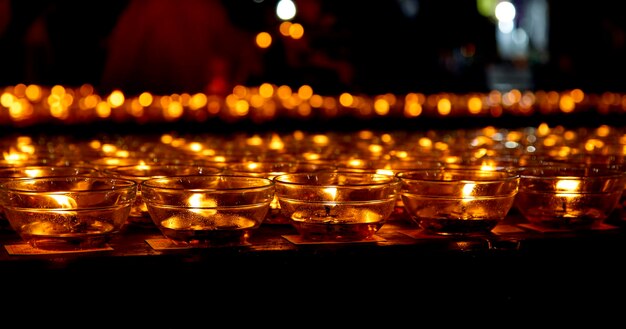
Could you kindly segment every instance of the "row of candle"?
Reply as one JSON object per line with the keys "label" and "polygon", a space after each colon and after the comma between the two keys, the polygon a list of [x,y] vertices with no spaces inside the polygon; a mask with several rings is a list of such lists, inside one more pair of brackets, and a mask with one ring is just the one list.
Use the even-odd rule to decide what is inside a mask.
{"label": "row of candle", "polygon": [[623,162],[626,151],[626,129],[604,125],[598,127],[568,129],[561,126],[551,127],[544,123],[538,126],[515,129],[498,128],[491,126],[478,129],[379,132],[369,130],[347,133],[338,132],[314,133],[299,130],[282,134],[271,132],[260,134],[237,133],[233,135],[164,133],[157,136],[139,135],[105,135],[84,139],[76,139],[69,135],[7,136],[0,139],[0,167],[24,164],[90,164],[100,168],[141,163],[199,163],[221,167],[228,163],[248,161],[288,161],[325,163],[342,167],[369,169],[441,164],[486,165],[518,165],[541,160],[564,160],[613,164]]}
{"label": "row of candle", "polygon": [[[606,126],[574,130],[543,125],[515,130],[490,127],[474,130],[403,132],[310,133],[299,131],[282,135],[270,132],[267,136],[239,134],[234,136],[165,134],[157,136],[104,136],[87,140],[74,140],[68,136],[22,136],[5,138],[0,142],[5,157],[1,177],[51,176],[40,171],[53,169],[60,173],[65,167],[77,177],[97,172],[100,179],[113,178],[135,183],[140,187],[144,181],[160,177],[171,181],[154,181],[154,190],[160,191],[175,187],[173,192],[164,196],[155,191],[148,197],[160,203],[183,190],[182,196],[173,198],[186,209],[186,216],[162,219],[171,234],[181,234],[178,230],[190,231],[193,238],[203,229],[195,222],[194,229],[179,226],[193,216],[211,217],[216,201],[197,193],[204,188],[208,178],[181,180],[180,175],[221,176],[225,174],[270,180],[289,172],[295,176],[277,180],[277,193],[268,206],[267,224],[292,224],[303,218],[316,224],[299,223],[306,228],[346,223],[340,217],[354,212],[355,204],[349,204],[346,211],[338,212],[340,202],[371,202],[367,200],[353,200],[354,194],[338,199],[341,194],[336,187],[351,181],[350,191],[383,182],[372,177],[397,177],[398,182],[389,182],[395,204],[396,214],[415,221],[423,228],[441,234],[488,232],[502,220],[515,201],[519,210],[530,221],[547,226],[589,227],[607,218],[618,204],[626,184],[626,172],[623,168],[622,142],[624,134],[620,128]],[[292,210],[287,217],[280,205],[278,195],[292,193],[289,200],[312,195],[322,200],[301,200],[302,205],[324,200],[323,207],[304,214],[288,203]],[[129,219],[149,225],[154,223],[148,204],[138,190],[137,197],[129,193],[122,199],[133,201]],[[389,215],[375,215],[369,208],[367,213],[350,216],[350,225],[365,219],[371,237]],[[330,186],[317,186],[309,193],[303,193],[304,186],[320,180]],[[304,184],[295,173],[307,173]],[[371,187],[365,192],[356,194],[360,199],[370,193]],[[69,208],[73,203],[68,200],[60,200]],[[48,227],[37,226],[37,232]],[[55,165],[42,168],[36,165]]]}
{"label": "row of candle", "polygon": [[259,123],[282,118],[297,118],[302,119],[352,117],[369,119],[382,118],[440,118],[457,117],[496,118],[506,115],[524,117],[595,112],[599,114],[622,113],[626,110],[626,95],[614,92],[607,92],[600,94],[586,93],[580,89],[561,91],[523,91],[519,90],[480,92],[463,94],[451,93],[427,94],[416,92],[399,95],[394,94],[366,95],[345,92],[339,95],[318,95],[308,84],[296,88],[265,83],[258,86],[235,86],[229,95],[192,94],[186,93],[166,95],[157,95],[147,92],[136,95],[127,95],[121,90],[115,90],[107,94],[101,94],[91,85],[87,84],[77,87],[57,85],[50,87],[46,86],[21,84],[5,87],[0,96],[0,124],[21,127],[44,123],[81,124],[104,121],[141,123],[186,120],[201,122],[214,117],[228,122],[248,120]]}

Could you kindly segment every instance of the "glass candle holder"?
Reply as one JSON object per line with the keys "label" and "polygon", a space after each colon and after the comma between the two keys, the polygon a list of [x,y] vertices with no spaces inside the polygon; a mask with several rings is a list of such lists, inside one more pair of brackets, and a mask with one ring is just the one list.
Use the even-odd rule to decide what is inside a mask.
{"label": "glass candle holder", "polygon": [[[287,173],[306,172],[312,172],[329,171],[335,168],[327,164],[313,163],[305,163],[293,161],[248,161],[229,165],[225,170],[228,173],[236,175],[242,175],[268,178],[272,179],[276,176]],[[270,206],[270,210],[264,224],[290,224],[289,218],[282,215],[279,202],[276,195]]]}
{"label": "glass candle holder", "polygon": [[[20,166],[4,168],[0,168],[0,182],[16,179],[31,178],[57,176],[77,176],[81,175],[90,176],[96,176],[100,174],[95,168],[79,166],[65,166],[43,165],[23,165],[25,166]],[[0,228],[11,228],[1,206],[0,209]]]}
{"label": "glass candle holder", "polygon": [[569,229],[588,228],[605,220],[618,204],[626,185],[626,172],[606,167],[596,167],[564,166],[557,166],[535,167],[524,168],[519,171],[520,177],[520,185],[518,194],[515,201],[515,205],[519,212],[532,224],[553,228],[564,228]]}
{"label": "glass candle holder", "polygon": [[384,224],[394,210],[399,187],[397,178],[389,175],[360,172],[338,172],[300,173],[285,174],[274,177],[276,192],[282,212],[285,217],[290,218],[290,222],[304,239],[322,241],[353,241],[371,239]]}
{"label": "glass candle holder", "polygon": [[464,234],[489,233],[499,223],[504,219],[513,205],[519,182],[518,176],[513,172],[503,170],[449,169],[429,169],[399,172],[396,176],[401,180],[401,196],[404,205],[411,219],[421,227],[426,233],[447,235]]}
{"label": "glass candle holder", "polygon": [[188,175],[213,174],[221,173],[223,169],[213,167],[190,165],[160,164],[143,164],[139,165],[120,166],[102,170],[103,174],[109,176],[133,180],[138,184],[137,196],[128,219],[131,224],[146,227],[154,227],[153,222],[150,217],[146,204],[143,200],[141,187],[140,183],[148,179],[162,177]]}
{"label": "glass candle holder", "polygon": [[164,236],[177,245],[200,247],[238,245],[245,244],[251,233],[261,225],[270,208],[270,204],[274,196],[274,183],[269,178],[218,174],[219,175],[198,175],[156,178],[143,181],[140,188],[151,218]]}
{"label": "glass candle holder", "polygon": [[58,250],[77,250],[103,247],[112,237],[120,232],[126,222],[136,194],[137,185],[134,181],[107,177],[85,176],[57,176],[9,180],[1,183],[0,202],[4,208],[5,214],[13,230],[25,241],[36,248]]}

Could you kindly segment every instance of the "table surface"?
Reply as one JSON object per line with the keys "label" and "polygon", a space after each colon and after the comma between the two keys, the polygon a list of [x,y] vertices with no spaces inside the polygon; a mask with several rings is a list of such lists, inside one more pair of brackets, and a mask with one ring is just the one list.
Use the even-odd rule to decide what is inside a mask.
{"label": "table surface", "polygon": [[[375,241],[351,243],[300,243],[291,239],[298,234],[290,225],[264,224],[252,234],[247,245],[227,247],[161,249],[154,243],[166,241],[156,228],[128,225],[123,232],[111,240],[107,250],[61,253],[12,254],[8,250],[24,244],[16,234],[7,228],[0,232],[0,277],[13,286],[31,286],[33,282],[54,282],[53,288],[42,283],[31,288],[38,293],[58,294],[60,289],[65,293],[85,300],[85,293],[77,282],[87,281],[114,294],[128,293],[121,288],[131,285],[134,296],[139,299],[174,297],[182,299],[206,295],[234,302],[240,294],[259,296],[269,305],[284,304],[287,297],[296,293],[336,302],[364,304],[382,298],[396,303],[409,296],[415,303],[427,301],[445,303],[451,300],[472,304],[477,299],[491,307],[504,307],[511,311],[529,303],[547,305],[568,303],[574,305],[594,300],[606,300],[607,294],[611,295],[626,292],[626,270],[622,270],[626,255],[626,227],[616,215],[596,229],[573,231],[546,231],[525,227],[525,222],[514,210],[491,234],[467,236],[435,236],[423,234],[415,224],[405,219],[390,220],[378,231]],[[70,287],[74,288],[74,295],[66,290]],[[400,306],[409,307],[403,301]]]}

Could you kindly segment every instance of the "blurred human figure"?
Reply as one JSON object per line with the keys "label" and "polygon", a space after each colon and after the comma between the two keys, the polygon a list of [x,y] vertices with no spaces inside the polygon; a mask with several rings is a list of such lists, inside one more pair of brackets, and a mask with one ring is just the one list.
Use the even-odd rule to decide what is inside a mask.
{"label": "blurred human figure", "polygon": [[235,84],[246,84],[248,77],[259,74],[261,69],[260,56],[254,45],[254,38],[231,23],[227,10],[219,0],[161,0],[157,1],[143,0],[131,0],[128,6],[121,15],[108,40],[108,54],[103,71],[101,87],[106,90],[120,89],[128,93],[139,93],[145,91],[157,93],[205,92],[211,94],[226,94]]}

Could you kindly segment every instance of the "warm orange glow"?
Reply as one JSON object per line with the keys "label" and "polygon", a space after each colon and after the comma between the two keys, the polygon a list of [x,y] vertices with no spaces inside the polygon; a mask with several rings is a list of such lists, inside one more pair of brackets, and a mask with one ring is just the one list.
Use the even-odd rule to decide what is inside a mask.
{"label": "warm orange glow", "polygon": [[294,23],[289,26],[289,36],[290,36],[294,39],[300,39],[303,37],[304,33],[304,28],[301,24],[297,23]]}
{"label": "warm orange glow", "polygon": [[43,94],[42,92],[42,88],[36,85],[30,85],[26,88],[25,92],[25,96],[29,99],[28,100],[33,102],[37,102],[41,100]]}
{"label": "warm orange glow", "polygon": [[313,94],[313,90],[311,86],[307,85],[303,85],[298,89],[298,93],[297,91],[299,97],[304,100],[307,100],[311,98]]}
{"label": "warm orange glow", "polygon": [[473,114],[477,114],[481,112],[482,108],[482,100],[478,97],[474,96],[469,99],[467,103],[468,111]]}
{"label": "warm orange glow", "polygon": [[563,113],[569,113],[573,112],[575,108],[575,104],[574,100],[571,96],[567,95],[563,95],[560,99],[559,103],[559,107]]}
{"label": "warm orange glow", "polygon": [[265,98],[271,98],[274,94],[274,88],[271,84],[267,83],[262,83],[264,84],[261,84],[258,91],[261,96]]}
{"label": "warm orange glow", "polygon": [[173,102],[169,102],[168,106],[163,109],[163,114],[166,119],[174,120],[175,119],[179,118],[183,113],[183,108],[181,103],[177,101],[171,101]]}
{"label": "warm orange glow", "polygon": [[113,109],[119,107],[124,104],[125,100],[125,96],[124,95],[121,91],[117,90],[116,90],[111,93],[107,99],[107,101]]}
{"label": "warm orange glow", "polygon": [[283,21],[279,26],[279,33],[284,36],[287,37],[289,36],[289,30],[292,24],[290,21]]}
{"label": "warm orange glow", "polygon": [[445,116],[450,114],[452,106],[450,100],[446,98],[441,98],[437,103],[437,110],[440,115]]}
{"label": "warm orange glow", "polygon": [[140,94],[138,98],[140,106],[147,107],[151,105],[153,101],[153,95],[147,92],[144,92]]}
{"label": "warm orange glow", "polygon": [[270,34],[266,32],[259,32],[255,38],[257,46],[263,49],[269,48],[272,43],[272,38]]}
{"label": "warm orange glow", "polygon": [[375,112],[379,115],[386,115],[389,113],[390,107],[389,103],[384,99],[377,99],[374,104],[374,108]]}
{"label": "warm orange glow", "polygon": [[353,105],[354,98],[351,94],[347,93],[342,93],[339,97],[339,102],[342,106],[347,107],[349,107]]}

